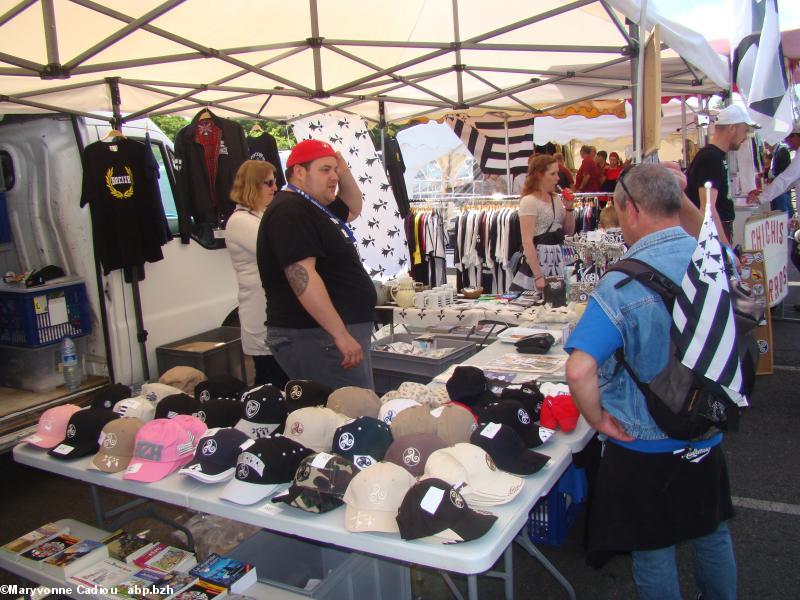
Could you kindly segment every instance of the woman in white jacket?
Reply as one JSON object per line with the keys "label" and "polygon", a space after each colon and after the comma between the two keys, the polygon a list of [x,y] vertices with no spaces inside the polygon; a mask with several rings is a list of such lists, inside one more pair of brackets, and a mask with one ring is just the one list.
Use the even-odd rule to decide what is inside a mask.
{"label": "woman in white jacket", "polygon": [[237,276],[239,291],[238,295],[242,345],[244,353],[253,358],[255,366],[254,386],[270,383],[283,388],[288,379],[272,356],[266,344],[266,298],[259,274],[256,256],[256,245],[258,230],[263,212],[272,200],[277,190],[275,167],[269,162],[258,160],[248,160],[243,163],[237,172],[230,195],[236,207],[226,225],[226,245]]}

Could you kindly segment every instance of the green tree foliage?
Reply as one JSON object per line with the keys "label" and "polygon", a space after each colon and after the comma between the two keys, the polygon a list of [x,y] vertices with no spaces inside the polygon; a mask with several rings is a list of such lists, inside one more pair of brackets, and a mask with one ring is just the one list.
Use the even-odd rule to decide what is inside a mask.
{"label": "green tree foliage", "polygon": [[272,121],[262,120],[248,120],[243,119],[237,120],[242,126],[247,134],[250,132],[257,123],[265,132],[270,134],[275,138],[279,150],[289,150],[296,144],[296,140],[293,134],[291,126],[277,123]]}
{"label": "green tree foliage", "polygon": [[175,137],[179,130],[188,125],[190,121],[183,117],[171,115],[165,115],[163,116],[156,116],[152,117],[152,121],[166,134],[168,138],[174,142]]}

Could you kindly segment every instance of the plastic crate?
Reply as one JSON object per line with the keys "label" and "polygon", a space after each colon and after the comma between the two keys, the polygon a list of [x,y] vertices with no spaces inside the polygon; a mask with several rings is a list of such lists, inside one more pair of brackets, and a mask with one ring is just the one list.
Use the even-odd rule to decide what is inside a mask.
{"label": "plastic crate", "polygon": [[[60,343],[36,348],[6,347],[0,347],[0,385],[11,388],[21,389],[38,393],[49,392],[64,384],[64,380],[61,365],[61,354]],[[74,339],[78,358],[82,373],[86,373],[85,364],[87,344],[87,337]]]}
{"label": "plastic crate", "polygon": [[0,344],[21,347],[36,348],[60,342],[66,336],[74,338],[87,335],[91,332],[91,324],[88,300],[84,283],[78,278],[71,278],[59,282],[33,288],[27,288],[19,284],[0,284]]}
{"label": "plastic crate", "polygon": [[394,389],[407,380],[422,383],[428,383],[437,375],[441,373],[451,365],[460,363],[477,352],[477,345],[473,342],[435,336],[437,348],[453,347],[454,351],[444,357],[436,359],[420,356],[412,356],[373,349],[377,346],[394,342],[411,342],[419,335],[407,334],[396,334],[393,336],[380,339],[373,343],[371,354],[375,392],[381,394]]}
{"label": "plastic crate", "polygon": [[240,328],[223,326],[186,338],[157,347],[156,354],[159,375],[176,366],[187,366],[195,368],[201,371],[208,377],[224,375],[230,375],[246,382],[244,359],[240,336]]}
{"label": "plastic crate", "polygon": [[364,599],[403,600],[411,597],[409,568],[402,564],[355,553],[332,546],[292,537],[277,534],[262,530],[235,548],[229,555],[256,567],[257,576],[260,583],[283,589],[308,598],[334,600],[360,600]]}
{"label": "plastic crate", "polygon": [[572,526],[582,510],[587,488],[585,472],[570,465],[549,494],[539,500],[529,514],[529,521],[528,534],[533,543],[559,547],[563,544]]}

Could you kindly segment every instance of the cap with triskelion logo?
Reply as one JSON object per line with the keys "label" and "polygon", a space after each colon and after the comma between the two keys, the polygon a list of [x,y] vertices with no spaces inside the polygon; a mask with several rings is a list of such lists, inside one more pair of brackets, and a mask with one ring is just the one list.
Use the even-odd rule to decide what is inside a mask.
{"label": "cap with triskelion logo", "polygon": [[107,423],[100,434],[99,439],[99,450],[88,464],[88,468],[95,469],[108,473],[117,473],[127,468],[133,456],[136,432],[144,425],[144,421],[135,417],[121,417]]}
{"label": "cap with triskelion logo", "polygon": [[244,448],[238,457],[234,479],[230,481],[222,491],[220,498],[243,505],[253,504],[265,498],[277,490],[280,485],[292,481],[302,459],[311,454],[311,450],[283,436],[256,439]]}
{"label": "cap with triskelion logo", "polygon": [[333,390],[333,389],[320,383],[309,380],[291,380],[286,383],[284,389],[285,397],[290,411],[305,407],[324,406]]}
{"label": "cap with triskelion logo", "polygon": [[208,430],[198,442],[193,460],[178,472],[206,483],[215,483],[229,480],[234,476],[237,460],[242,448],[250,439],[244,432],[231,428],[217,428]]}
{"label": "cap with triskelion logo", "polygon": [[389,425],[399,413],[409,408],[421,406],[419,402],[413,399],[397,397],[386,401],[381,407],[379,411],[378,418]]}
{"label": "cap with triskelion logo", "polygon": [[345,516],[345,526],[348,531],[355,532],[375,531],[393,533],[398,532],[397,511],[407,491],[415,482],[414,477],[406,470],[394,464],[385,462],[374,464],[361,471],[353,478],[343,498],[347,506]]}
{"label": "cap with triskelion logo", "polygon": [[516,431],[508,425],[496,423],[482,423],[471,437],[471,443],[484,449],[494,460],[498,468],[510,473],[521,475],[530,475],[540,470],[550,460],[549,456],[528,449]]}
{"label": "cap with triskelion logo", "polygon": [[227,398],[213,398],[205,402],[200,403],[197,410],[194,415],[206,424],[208,428],[232,427],[238,422],[241,411],[240,401]]}
{"label": "cap with triskelion logo", "polygon": [[65,437],[68,424],[72,415],[81,410],[79,406],[72,404],[64,404],[45,410],[38,421],[36,433],[21,440],[41,448],[51,448],[57,446]]}
{"label": "cap with triskelion logo", "polygon": [[173,386],[161,383],[147,383],[143,384],[139,395],[144,397],[153,404],[157,403],[167,396],[184,393],[183,390]]}
{"label": "cap with triskelion logo", "polygon": [[296,472],[293,483],[287,492],[273,497],[272,503],[282,502],[309,512],[318,513],[324,513],[340,506],[344,503],[342,499],[351,481],[358,471],[354,464],[349,459],[333,454],[322,452],[307,456],[301,462]]}
{"label": "cap with triskelion logo", "polygon": [[432,453],[447,446],[437,435],[429,433],[417,433],[403,436],[395,439],[387,451],[384,460],[398,465],[409,471],[413,476],[418,477],[423,475],[426,462]]}
{"label": "cap with triskelion logo", "polygon": [[486,405],[479,410],[478,415],[479,422],[493,422],[507,425],[513,428],[518,434],[527,448],[536,447],[542,444],[544,440],[540,436],[539,427],[520,401],[513,400],[501,400]]}
{"label": "cap with triskelion logo", "polygon": [[88,408],[74,413],[69,420],[64,439],[47,453],[51,456],[60,459],[68,459],[86,456],[96,453],[99,448],[98,438],[103,427],[110,421],[120,417],[110,409],[100,409]]}
{"label": "cap with triskelion logo", "polygon": [[330,451],[334,433],[338,427],[347,421],[347,417],[324,407],[306,407],[291,412],[287,417],[286,425],[284,431],[285,436],[317,452]]}
{"label": "cap with triskelion logo", "polygon": [[230,375],[219,375],[210,378],[197,384],[194,390],[194,395],[195,399],[202,403],[210,400],[214,398],[224,398],[234,400],[240,400],[242,394],[247,388],[246,384],[237,378]]}
{"label": "cap with triskelion logo", "polygon": [[131,388],[123,384],[117,383],[105,385],[93,393],[91,397],[90,403],[91,408],[97,408],[112,409],[116,402],[122,399],[131,397]]}
{"label": "cap with triskelion logo", "polygon": [[521,478],[498,469],[490,455],[478,446],[466,443],[458,443],[452,447],[441,449],[431,454],[425,468],[425,475],[446,481],[455,487],[471,506],[489,506],[503,504],[511,501],[522,490],[523,482]]}
{"label": "cap with triskelion logo", "polygon": [[188,428],[179,421],[172,419],[156,419],[143,425],[136,434],[134,455],[124,474],[123,479],[148,483],[158,481],[180,468],[193,455],[196,443],[196,437]]}
{"label": "cap with triskelion logo", "polygon": [[389,425],[375,418],[362,416],[340,426],[333,435],[332,451],[353,461],[357,468],[363,469],[382,460],[393,440],[392,434]]}
{"label": "cap with triskelion logo", "polygon": [[479,538],[487,533],[497,519],[495,515],[475,510],[469,507],[461,494],[446,482],[440,479],[433,478],[423,480],[412,487],[405,496],[398,511],[397,520],[401,537],[408,540],[433,537],[432,541],[447,543],[465,542]]}
{"label": "cap with triskelion logo", "polygon": [[373,390],[365,388],[353,386],[347,386],[338,389],[331,393],[327,401],[326,406],[338,413],[343,414],[351,418],[355,418],[363,416],[377,418],[381,406],[381,402],[379,398]]}
{"label": "cap with triskelion logo", "polygon": [[155,419],[168,418],[172,418],[180,414],[185,414],[190,415],[196,413],[199,408],[199,404],[196,399],[186,394],[181,393],[167,396],[160,400],[156,406]]}
{"label": "cap with triskelion logo", "polygon": [[268,436],[274,433],[282,433],[284,428],[288,412],[287,404],[280,389],[270,384],[266,384],[249,390],[243,394],[240,407],[240,418],[235,427],[254,439]]}

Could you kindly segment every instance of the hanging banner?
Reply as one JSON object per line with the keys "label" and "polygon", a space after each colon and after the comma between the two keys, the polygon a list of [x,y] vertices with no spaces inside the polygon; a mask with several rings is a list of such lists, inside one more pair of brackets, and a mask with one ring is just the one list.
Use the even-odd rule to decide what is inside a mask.
{"label": "hanging banner", "polygon": [[[741,273],[743,281],[749,285],[755,295],[760,299],[765,300],[766,289],[764,283],[766,279],[764,257],[763,251],[757,250],[744,250],[740,258],[742,265]],[[757,327],[754,332],[754,336],[757,341],[759,349],[759,360],[757,365],[756,374],[760,375],[773,373],[773,350],[771,320],[771,311],[767,310],[765,314],[766,318],[766,323]]]}
{"label": "hanging banner", "polygon": [[743,246],[753,250],[759,250],[763,252],[764,265],[766,276],[764,286],[770,307],[776,306],[788,296],[788,224],[786,214],[782,211],[771,211],[773,212],[751,216],[745,223]]}

